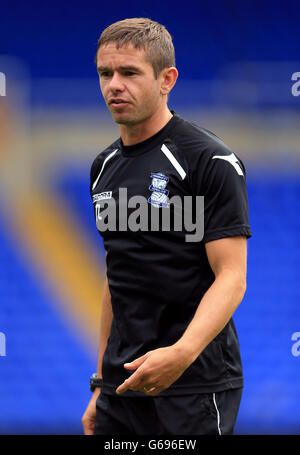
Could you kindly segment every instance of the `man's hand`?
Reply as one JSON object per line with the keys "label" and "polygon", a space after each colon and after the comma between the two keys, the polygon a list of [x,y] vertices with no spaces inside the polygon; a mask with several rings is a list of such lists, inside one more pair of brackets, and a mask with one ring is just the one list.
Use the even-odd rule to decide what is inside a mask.
{"label": "man's hand", "polygon": [[96,401],[98,397],[100,392],[100,388],[98,386],[94,391],[90,401],[83,415],[81,420],[83,425],[85,435],[93,435],[94,433],[94,428],[96,416]]}
{"label": "man's hand", "polygon": [[188,357],[186,352],[178,350],[176,346],[169,346],[151,351],[129,363],[125,363],[124,366],[128,370],[137,370],[117,388],[116,393],[121,394],[128,390],[140,391],[150,396],[155,396],[175,382],[191,364],[193,360]]}

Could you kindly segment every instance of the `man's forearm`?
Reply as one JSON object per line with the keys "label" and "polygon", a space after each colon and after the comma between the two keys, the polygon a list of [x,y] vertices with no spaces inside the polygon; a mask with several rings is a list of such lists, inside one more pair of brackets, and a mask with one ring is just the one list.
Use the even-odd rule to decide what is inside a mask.
{"label": "man's forearm", "polygon": [[244,295],[246,287],[245,281],[242,275],[229,271],[224,271],[216,278],[214,282],[204,295],[199,305],[193,318],[182,336],[173,346],[177,348],[180,354],[187,355],[191,363],[195,360],[206,347],[218,334],[225,326],[240,303]]}
{"label": "man's forearm", "polygon": [[102,377],[102,363],[103,357],[107,344],[111,329],[111,325],[113,317],[111,302],[111,298],[107,278],[106,278],[102,303],[101,317],[100,322],[100,334],[99,351],[98,360],[97,373],[98,377]]}

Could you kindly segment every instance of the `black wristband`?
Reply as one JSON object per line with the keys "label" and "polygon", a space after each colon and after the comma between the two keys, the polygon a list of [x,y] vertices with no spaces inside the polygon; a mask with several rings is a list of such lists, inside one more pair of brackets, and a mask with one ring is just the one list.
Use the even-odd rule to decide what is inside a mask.
{"label": "black wristband", "polygon": [[101,387],[103,383],[103,380],[97,376],[97,373],[95,373],[91,376],[90,381],[90,389],[93,393],[97,387]]}

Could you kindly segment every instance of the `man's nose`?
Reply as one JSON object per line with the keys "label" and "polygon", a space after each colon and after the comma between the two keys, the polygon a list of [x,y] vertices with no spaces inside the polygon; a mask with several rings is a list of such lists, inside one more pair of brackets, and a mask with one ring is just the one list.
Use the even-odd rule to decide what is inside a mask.
{"label": "man's nose", "polygon": [[123,91],[124,89],[124,83],[123,83],[121,75],[116,72],[115,72],[112,77],[110,81],[110,89],[114,92],[119,91]]}

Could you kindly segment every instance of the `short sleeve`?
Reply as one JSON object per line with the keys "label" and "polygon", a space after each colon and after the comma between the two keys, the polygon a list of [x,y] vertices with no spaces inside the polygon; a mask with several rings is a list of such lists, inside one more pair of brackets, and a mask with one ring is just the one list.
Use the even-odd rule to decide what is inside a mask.
{"label": "short sleeve", "polygon": [[103,156],[103,152],[102,152],[95,158],[91,166],[90,173],[90,193],[92,197],[92,194],[93,186],[98,176],[102,165],[104,160]]}
{"label": "short sleeve", "polygon": [[235,154],[226,149],[225,154],[223,149],[219,150],[211,154],[205,166],[201,173],[201,182],[197,182],[197,194],[204,197],[204,235],[203,239],[205,243],[214,240],[227,237],[242,235],[248,238],[252,235],[249,224],[248,205],[248,198],[246,184],[246,171],[243,163]]}

